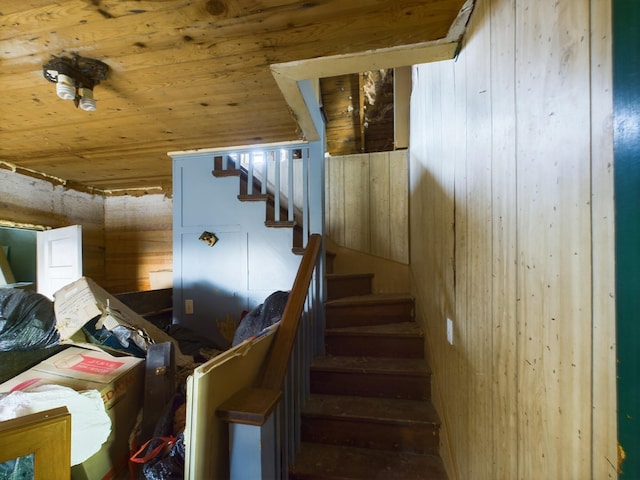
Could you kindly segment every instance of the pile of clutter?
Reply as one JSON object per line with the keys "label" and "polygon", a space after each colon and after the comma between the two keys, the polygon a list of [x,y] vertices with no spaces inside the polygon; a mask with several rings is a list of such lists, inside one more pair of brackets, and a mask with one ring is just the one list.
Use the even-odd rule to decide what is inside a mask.
{"label": "pile of clutter", "polygon": [[[0,384],[0,421],[6,420],[62,406],[66,407],[72,416],[71,454],[72,478],[101,478],[129,468],[131,454],[148,440],[140,437],[143,421],[143,402],[146,394],[145,361],[150,352],[162,346],[170,353],[164,373],[167,392],[155,392],[157,400],[165,399],[172,409],[179,396],[176,371],[188,371],[194,367],[193,356],[183,354],[177,340],[136,313],[89,278],[84,277],[55,292],[54,301],[32,290],[16,288],[0,288],[0,350],[5,357],[28,351],[41,351],[46,359]],[[33,458],[30,463],[23,460],[0,464],[0,477],[7,478],[33,469]],[[166,452],[159,453],[144,462],[151,465]],[[180,432],[170,432],[176,439]],[[155,417],[151,422],[156,423],[161,419]]]}

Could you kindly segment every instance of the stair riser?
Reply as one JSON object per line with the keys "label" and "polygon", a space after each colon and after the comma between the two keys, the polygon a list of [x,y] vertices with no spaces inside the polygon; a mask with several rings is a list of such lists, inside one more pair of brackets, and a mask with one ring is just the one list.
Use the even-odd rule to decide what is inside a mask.
{"label": "stair riser", "polygon": [[429,400],[431,395],[429,376],[422,376],[397,374],[395,375],[370,373],[340,372],[311,370],[311,393],[337,395],[348,395],[419,400]]}
{"label": "stair riser", "polygon": [[302,441],[341,445],[363,448],[421,454],[429,453],[434,454],[438,453],[439,443],[438,427],[434,425],[405,425],[370,422],[352,419],[318,418],[311,418],[303,417],[301,435]]}
{"label": "stair riser", "polygon": [[415,358],[419,359],[424,358],[424,342],[422,337],[388,337],[361,335],[348,335],[337,333],[327,332],[325,336],[325,345],[326,353],[330,355],[343,356],[361,356],[382,357]]}
{"label": "stair riser", "polygon": [[371,294],[372,290],[372,281],[371,277],[357,277],[353,278],[336,278],[328,279],[327,284],[327,300],[333,300],[346,297]]}
{"label": "stair riser", "polygon": [[326,328],[340,328],[347,327],[380,325],[392,323],[399,323],[413,320],[414,305],[412,301],[395,303],[367,305],[347,305],[343,306],[327,305],[325,309],[326,321]]}
{"label": "stair riser", "polygon": [[329,273],[333,273],[334,271],[334,257],[330,255],[326,255],[325,260],[325,264],[326,272]]}

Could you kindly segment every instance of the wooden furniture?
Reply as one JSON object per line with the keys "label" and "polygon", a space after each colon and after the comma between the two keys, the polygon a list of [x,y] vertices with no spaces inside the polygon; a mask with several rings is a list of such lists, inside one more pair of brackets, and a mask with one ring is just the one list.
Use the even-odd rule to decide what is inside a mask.
{"label": "wooden furniture", "polygon": [[0,422],[0,462],[4,462],[29,455],[34,453],[34,480],[68,480],[70,476],[71,448],[71,415],[65,407],[59,407],[49,410],[24,416],[14,419]]}

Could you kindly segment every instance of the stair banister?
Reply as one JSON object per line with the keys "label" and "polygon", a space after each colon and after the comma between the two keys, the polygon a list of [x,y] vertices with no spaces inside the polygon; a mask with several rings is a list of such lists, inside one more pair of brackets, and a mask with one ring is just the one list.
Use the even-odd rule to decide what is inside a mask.
{"label": "stair banister", "polygon": [[281,189],[280,180],[281,170],[280,172],[281,164],[281,153],[279,152],[275,155],[274,180],[275,186],[274,191],[278,193],[274,195],[274,220],[279,223],[281,215],[280,209],[281,195],[280,196]]}
{"label": "stair banister", "polygon": [[[277,475],[281,468],[286,468],[286,459],[290,452],[280,452],[281,443],[290,445],[296,442],[279,441],[278,432],[288,436],[289,432],[282,433],[275,419],[279,402],[283,394],[283,385],[292,356],[312,279],[320,257],[322,238],[320,234],[312,234],[309,239],[272,345],[263,367],[252,387],[242,390],[230,398],[220,406],[216,413],[218,417],[230,424],[230,444],[234,444],[234,438],[241,438],[242,447],[251,451],[238,454],[231,445],[231,478],[242,478],[246,473],[247,463],[257,462],[261,465],[255,467],[262,477]],[[299,361],[294,364],[300,375],[305,375],[306,366],[300,368]],[[234,473],[234,461],[239,463],[242,473]],[[309,340],[302,338],[301,341],[308,345]],[[287,423],[285,411],[283,421]],[[285,465],[276,465],[280,461]],[[289,398],[283,400],[288,403]]]}
{"label": "stair banister", "polygon": [[281,389],[287,369],[288,364],[295,341],[299,323],[304,307],[311,280],[319,256],[322,240],[320,234],[314,234],[309,237],[308,244],[300,264],[282,319],[269,355],[261,376],[260,387],[268,389]]}

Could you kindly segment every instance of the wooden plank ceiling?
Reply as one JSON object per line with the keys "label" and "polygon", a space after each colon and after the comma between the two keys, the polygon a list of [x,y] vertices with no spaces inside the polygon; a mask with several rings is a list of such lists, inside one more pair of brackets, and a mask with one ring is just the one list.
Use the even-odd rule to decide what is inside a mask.
{"label": "wooden plank ceiling", "polygon": [[333,156],[389,151],[394,150],[394,69],[382,69],[377,70],[320,79],[321,102],[325,113],[327,151]]}
{"label": "wooden plank ceiling", "polygon": [[[111,193],[142,190],[171,192],[171,162],[166,152],[295,140],[303,136],[272,73],[271,65],[382,50],[396,47],[444,41],[468,0],[317,0],[313,1],[271,0],[1,0],[0,15],[0,166],[55,177],[68,185]],[[96,112],[86,112],[56,97],[55,86],[43,77],[42,66],[53,56],[70,56],[75,53],[105,62],[111,68],[108,77],[95,87]],[[315,71],[309,78],[320,77]]]}

